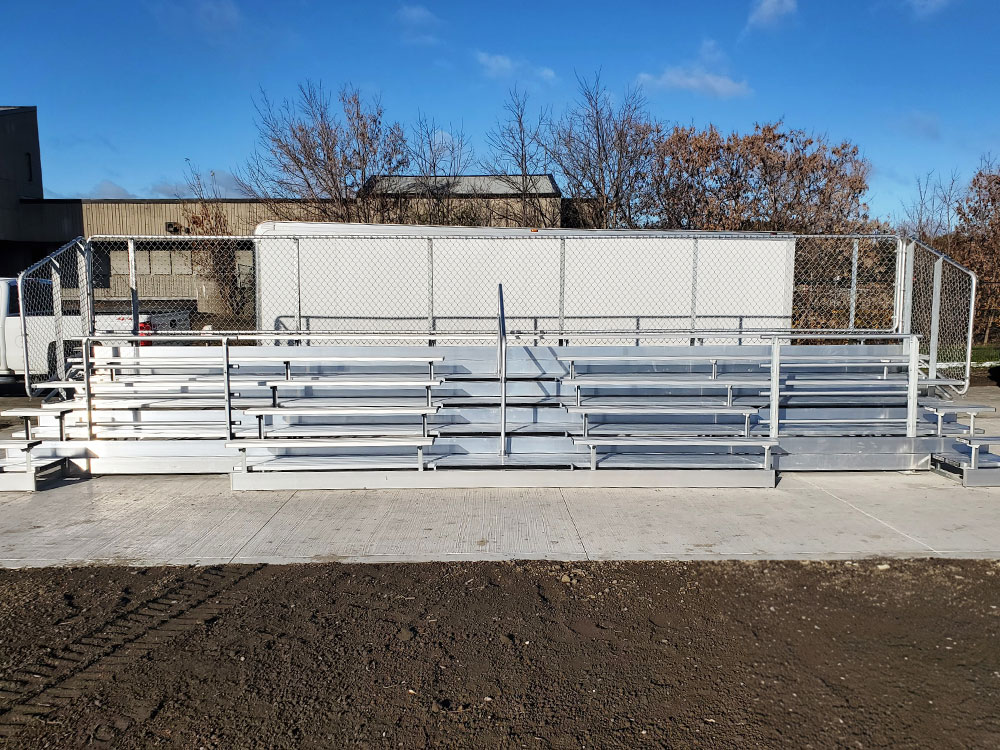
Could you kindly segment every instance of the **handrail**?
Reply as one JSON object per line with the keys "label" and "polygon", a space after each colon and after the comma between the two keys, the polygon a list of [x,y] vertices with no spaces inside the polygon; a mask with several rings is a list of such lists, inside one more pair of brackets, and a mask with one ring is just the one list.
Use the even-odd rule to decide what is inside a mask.
{"label": "handrail", "polygon": [[506,454],[506,419],[507,385],[506,373],[507,369],[507,334],[502,283],[498,285],[498,328],[497,332],[498,348],[498,374],[500,394],[500,402],[499,413],[500,421],[499,444],[499,454],[502,459]]}
{"label": "handrail", "polygon": [[[776,439],[779,435],[780,411],[780,350],[782,340],[802,338],[818,340],[875,338],[871,336],[828,334],[801,335],[794,333],[770,336],[771,347],[769,405],[769,436]],[[920,334],[907,333],[887,335],[882,338],[898,339],[905,344],[908,357],[907,368],[907,404],[906,427],[907,437],[917,437],[917,426],[919,415],[919,399],[920,355],[919,348]]]}

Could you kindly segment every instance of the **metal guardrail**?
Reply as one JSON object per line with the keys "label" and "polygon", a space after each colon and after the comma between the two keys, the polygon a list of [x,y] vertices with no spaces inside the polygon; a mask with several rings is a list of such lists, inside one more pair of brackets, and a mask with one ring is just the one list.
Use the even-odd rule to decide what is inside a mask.
{"label": "metal guardrail", "polygon": [[504,304],[503,284],[498,284],[498,373],[500,397],[499,418],[500,423],[499,442],[499,455],[503,458],[506,454],[506,415],[507,393],[507,334]]}
{"label": "metal guardrail", "polygon": [[[771,343],[769,391],[769,438],[778,439],[780,432],[780,393],[781,371],[781,348],[783,340],[856,340],[861,343],[874,337],[866,334],[834,333],[819,333],[803,334],[798,332],[769,336]],[[919,416],[920,334],[883,334],[877,337],[886,340],[897,340],[905,346],[907,355],[907,403],[906,429],[908,438],[917,437],[917,424]]]}

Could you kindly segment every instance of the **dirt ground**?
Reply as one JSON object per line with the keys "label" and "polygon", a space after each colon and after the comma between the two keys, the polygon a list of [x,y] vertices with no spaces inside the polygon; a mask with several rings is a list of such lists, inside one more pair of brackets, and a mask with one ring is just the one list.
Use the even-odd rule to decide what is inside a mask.
{"label": "dirt ground", "polygon": [[989,561],[867,561],[855,563],[478,563],[186,568],[97,568],[0,571],[0,746],[21,747],[337,748],[344,747],[608,748],[667,747],[930,747],[1000,747],[1000,563]]}

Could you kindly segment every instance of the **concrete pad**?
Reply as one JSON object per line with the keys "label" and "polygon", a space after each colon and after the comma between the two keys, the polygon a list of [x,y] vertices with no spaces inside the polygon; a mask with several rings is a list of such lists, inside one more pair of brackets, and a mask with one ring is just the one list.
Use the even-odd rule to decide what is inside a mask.
{"label": "concrete pad", "polygon": [[827,559],[893,556],[1000,557],[1000,488],[963,489],[951,480],[927,472],[908,474],[885,472],[830,473],[785,473],[774,489],[543,489],[309,490],[244,493],[230,491],[227,476],[114,476],[62,481],[44,492],[0,495],[0,565],[10,567],[104,563],[201,565],[229,562],[391,561],[539,559]]}
{"label": "concrete pad", "polygon": [[306,491],[297,493],[280,513],[257,534],[238,555],[238,561],[291,558],[299,560],[378,558],[383,560],[486,559],[536,558],[581,559],[586,556],[567,510],[558,492],[533,490],[452,490]]}
{"label": "concrete pad", "polygon": [[850,510],[835,499],[795,481],[784,481],[774,490],[659,490],[639,496],[626,492],[587,493],[579,490],[568,502],[591,559],[814,558],[845,558],[879,556],[923,556],[931,553],[930,548],[889,529],[875,519]]}
{"label": "concrete pad", "polygon": [[0,509],[5,519],[0,526],[0,561],[20,558],[30,548],[30,557],[78,563],[99,561],[123,564],[147,564],[169,561],[178,564],[201,564],[208,560],[230,560],[292,493],[273,493],[253,499],[238,498],[228,491],[225,476],[167,476],[145,477],[110,476],[87,480],[68,481],[46,491],[3,502]]}
{"label": "concrete pad", "polygon": [[953,480],[931,473],[899,474],[889,483],[880,481],[878,475],[868,474],[837,473],[826,477],[803,475],[799,478],[860,511],[925,545],[936,555],[951,556],[1000,557],[1000,497],[995,488],[959,488]]}

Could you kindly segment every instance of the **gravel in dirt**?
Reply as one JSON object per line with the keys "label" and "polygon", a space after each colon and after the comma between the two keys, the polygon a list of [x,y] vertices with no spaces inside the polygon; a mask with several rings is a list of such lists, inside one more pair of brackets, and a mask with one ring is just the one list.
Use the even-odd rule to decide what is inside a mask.
{"label": "gravel in dirt", "polygon": [[337,748],[341,747],[612,748],[666,747],[924,748],[1000,746],[1000,562],[875,560],[859,562],[470,563],[133,569],[121,567],[0,571],[0,745],[15,747]]}

